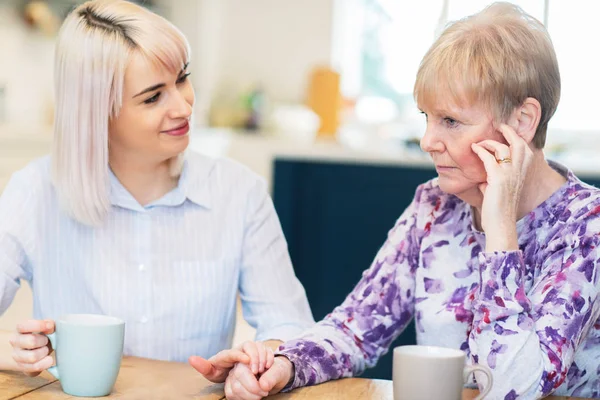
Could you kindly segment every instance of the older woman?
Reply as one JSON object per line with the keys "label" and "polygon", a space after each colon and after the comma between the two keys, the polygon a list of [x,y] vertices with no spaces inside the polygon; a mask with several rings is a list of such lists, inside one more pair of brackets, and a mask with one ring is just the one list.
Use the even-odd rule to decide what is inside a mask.
{"label": "older woman", "polygon": [[[193,153],[185,154],[195,93],[188,78],[189,47],[184,35],[168,21],[135,4],[120,0],[98,1],[83,3],[68,16],[60,32],[56,49],[56,115],[53,153],[15,173],[0,199],[0,314],[9,306],[22,278],[32,283],[35,320],[21,322],[10,342],[14,348],[13,359],[0,360],[0,369],[18,369],[33,376],[53,364],[46,335],[54,330],[54,319],[68,313],[99,313],[119,317],[126,321],[125,354],[151,358],[184,361],[194,354],[207,356],[231,346],[235,319],[236,294],[240,292],[246,319],[257,328],[257,340],[286,339],[314,324],[302,286],[295,277],[287,251],[287,247],[264,181],[245,168],[231,161],[210,159]],[[217,357],[209,362],[199,357],[191,361],[211,370],[213,380],[224,380],[232,361],[247,361],[248,357],[240,351],[229,357]],[[260,348],[262,358],[269,355],[265,347]],[[9,346],[6,335],[2,346]]]}
{"label": "older woman", "polygon": [[366,367],[372,366],[414,317],[416,321],[417,343],[461,349],[467,353],[469,363],[489,366],[495,378],[490,399],[540,398],[554,392],[561,395],[599,397],[600,338],[597,261],[600,256],[600,190],[583,183],[568,168],[545,160],[543,150],[548,124],[559,102],[560,82],[555,52],[544,26],[515,6],[501,2],[448,27],[425,55],[418,72],[414,91],[418,105],[427,118],[427,129],[420,146],[432,155],[439,177],[418,187],[413,201],[397,221],[370,268],[342,305],[298,338],[282,344],[271,368],[258,379],[247,380],[247,366],[239,363],[230,373],[225,386],[229,399],[259,399],[255,384],[263,391],[275,392],[360,374]]}

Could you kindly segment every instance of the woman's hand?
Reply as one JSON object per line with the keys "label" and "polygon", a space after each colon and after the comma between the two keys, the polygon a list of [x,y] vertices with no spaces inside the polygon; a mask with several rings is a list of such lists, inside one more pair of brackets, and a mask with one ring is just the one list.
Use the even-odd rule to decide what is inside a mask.
{"label": "woman's hand", "polygon": [[9,341],[13,349],[13,359],[16,363],[19,370],[30,376],[36,376],[53,365],[53,359],[50,355],[52,348],[48,338],[46,335],[54,332],[55,328],[54,320],[28,320],[18,324],[16,333]]}
{"label": "woman's hand", "polygon": [[505,251],[518,250],[516,223],[518,215],[518,208],[524,183],[533,157],[533,153],[526,142],[509,126],[501,123],[499,129],[508,143],[508,146],[499,142],[491,140],[486,140],[472,145],[472,149],[483,162],[487,175],[487,181],[478,186],[484,197],[481,212],[481,225],[486,235],[486,251]]}
{"label": "woman's hand", "polygon": [[191,356],[188,361],[192,367],[193,367],[208,380],[215,383],[220,383],[224,382],[230,370],[234,367],[236,363],[241,363],[248,364],[250,360],[249,356],[237,349],[231,349],[229,350],[224,350],[220,352],[208,359],[197,356]]}
{"label": "woman's hand", "polygon": [[275,357],[271,367],[266,370],[259,379],[252,373],[247,365],[241,364],[237,364],[229,374],[225,383],[225,393],[228,400],[259,400],[268,395],[276,394],[282,390],[294,376],[294,368],[292,363],[284,356]]}
{"label": "woman's hand", "polygon": [[257,342],[247,341],[233,349],[221,351],[216,355],[207,360],[201,357],[195,356],[190,357],[189,362],[194,368],[209,380],[216,383],[224,382],[230,370],[233,369],[236,363],[241,363],[247,365],[246,369],[251,376],[261,374],[273,364],[273,350],[262,342]]}

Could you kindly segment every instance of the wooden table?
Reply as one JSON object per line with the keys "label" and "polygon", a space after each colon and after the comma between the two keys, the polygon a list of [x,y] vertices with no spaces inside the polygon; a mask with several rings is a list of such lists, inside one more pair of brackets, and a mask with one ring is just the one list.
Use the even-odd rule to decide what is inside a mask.
{"label": "wooden table", "polygon": [[[124,357],[119,376],[112,394],[103,398],[134,399],[185,399],[218,400],[224,399],[223,385],[209,383],[188,364],[159,361],[129,357]],[[392,381],[354,378],[334,381],[311,387],[301,388],[290,393],[276,395],[268,398],[274,400],[326,399],[331,400],[365,399],[393,400]],[[0,400],[58,400],[75,398],[62,392],[60,385],[51,375],[44,373],[39,377],[29,378],[20,373],[0,373]],[[474,390],[465,389],[462,400],[472,400],[478,393]],[[555,400],[578,400],[574,398],[559,397],[549,397]]]}

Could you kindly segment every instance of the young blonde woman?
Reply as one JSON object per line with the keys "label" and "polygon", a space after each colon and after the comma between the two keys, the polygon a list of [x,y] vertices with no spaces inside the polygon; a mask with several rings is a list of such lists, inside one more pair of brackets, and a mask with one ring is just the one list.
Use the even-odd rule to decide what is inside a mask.
{"label": "young blonde woman", "polygon": [[538,399],[553,394],[591,398],[600,397],[600,313],[598,260],[600,256],[600,190],[583,183],[569,169],[545,159],[543,151],[548,123],[557,108],[560,94],[560,77],[554,49],[544,26],[515,6],[502,2],[449,26],[426,53],[416,77],[415,98],[428,123],[420,146],[432,155],[439,177],[418,187],[414,200],[399,218],[369,269],[342,305],[298,338],[282,344],[271,368],[258,378],[247,380],[247,364],[238,364],[229,374],[225,387],[228,399],[260,399],[260,392],[275,392],[360,374],[365,368],[373,365],[414,317],[418,343],[465,350],[469,364],[484,364],[492,370],[494,383],[489,399]]}
{"label": "young blonde woman", "polygon": [[[257,329],[257,340],[286,340],[314,323],[303,288],[294,275],[282,231],[264,182],[244,167],[226,160],[213,160],[187,151],[194,94],[188,72],[190,57],[187,40],[171,23],[143,8],[125,1],[89,1],[75,9],[66,19],[57,40],[55,80],[56,108],[54,147],[51,156],[33,162],[13,176],[0,199],[0,314],[9,306],[21,280],[30,282],[34,294],[34,320],[20,322],[16,334],[4,334],[1,346],[13,347],[12,357],[0,360],[0,370],[20,370],[33,376],[53,364],[46,334],[54,331],[54,319],[69,313],[95,313],[113,315],[126,321],[125,354],[165,360],[186,361],[190,355],[209,356],[231,346],[235,320],[236,293],[240,293],[247,321]],[[241,350],[207,360],[201,357],[191,358],[191,362],[216,381],[223,380],[233,361],[249,361]],[[256,357],[273,358],[267,343],[246,351]]]}

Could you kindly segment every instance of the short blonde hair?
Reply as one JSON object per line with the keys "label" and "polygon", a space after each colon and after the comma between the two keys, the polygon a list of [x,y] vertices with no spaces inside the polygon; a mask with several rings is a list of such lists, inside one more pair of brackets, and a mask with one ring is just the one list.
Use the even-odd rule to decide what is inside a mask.
{"label": "short blonde hair", "polygon": [[110,196],[108,134],[109,120],[118,116],[122,103],[125,70],[133,53],[138,53],[153,63],[167,68],[174,73],[179,73],[189,60],[189,45],[183,34],[167,20],[138,5],[122,0],[93,0],[80,5],[71,12],[64,22],[58,36],[55,57],[55,93],[56,103],[52,157],[52,179],[62,206],[76,220],[87,225],[100,225],[110,210]]}
{"label": "short blonde hair", "polygon": [[541,103],[541,117],[533,141],[536,148],[544,148],[548,122],[555,112],[560,98],[561,83],[556,55],[549,35],[543,24],[512,3],[495,3],[478,13],[449,25],[428,51],[420,64],[414,89],[415,99],[420,106],[432,106],[440,101],[439,97],[448,94],[450,100],[459,105],[481,102],[490,110],[496,122],[506,121],[514,110],[530,96]]}

